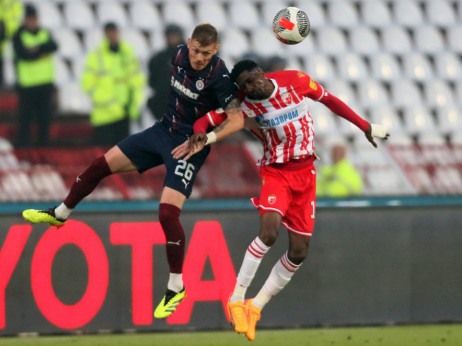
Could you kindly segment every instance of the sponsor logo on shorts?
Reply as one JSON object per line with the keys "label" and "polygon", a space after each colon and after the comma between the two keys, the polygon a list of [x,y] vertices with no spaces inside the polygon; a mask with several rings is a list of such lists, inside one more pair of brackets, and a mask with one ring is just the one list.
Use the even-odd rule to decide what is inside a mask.
{"label": "sponsor logo on shorts", "polygon": [[277,198],[276,197],[275,195],[271,195],[269,196],[268,197],[268,202],[269,204],[273,204],[275,203]]}

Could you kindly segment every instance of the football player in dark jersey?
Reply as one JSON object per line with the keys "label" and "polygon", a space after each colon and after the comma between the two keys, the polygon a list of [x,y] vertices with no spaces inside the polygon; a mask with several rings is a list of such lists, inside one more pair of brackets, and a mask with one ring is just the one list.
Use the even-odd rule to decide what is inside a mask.
{"label": "football player in dark jersey", "polygon": [[220,107],[226,111],[228,118],[223,125],[211,133],[207,139],[209,144],[240,130],[244,123],[236,88],[230,78],[225,64],[216,54],[218,50],[218,32],[211,24],[200,24],[194,30],[186,45],[179,45],[172,55],[172,70],[171,85],[168,106],[161,120],[148,129],[128,137],[94,160],[85,171],[78,176],[71,187],[69,194],[59,206],[45,210],[28,209],[23,212],[23,217],[33,223],[47,223],[58,226],[63,226],[75,206],[93,190],[103,178],[112,174],[136,170],[141,173],[151,168],[164,164],[167,171],[159,206],[159,219],[167,241],[166,250],[170,273],[166,293],[154,313],[155,318],[166,318],[174,312],[177,306],[185,297],[185,289],[182,278],[182,271],[185,248],[185,234],[179,218],[184,202],[190,195],[197,173],[204,162],[210,150],[210,146],[188,160],[174,159],[171,153],[174,148],[181,144],[192,135],[194,122],[205,113]]}

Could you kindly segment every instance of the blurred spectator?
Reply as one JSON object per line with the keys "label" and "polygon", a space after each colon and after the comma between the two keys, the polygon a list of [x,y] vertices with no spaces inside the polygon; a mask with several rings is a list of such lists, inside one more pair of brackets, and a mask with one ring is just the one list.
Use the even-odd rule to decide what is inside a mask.
{"label": "blurred spectator", "polygon": [[167,46],[165,49],[159,52],[151,58],[148,65],[149,69],[149,85],[153,91],[153,95],[148,101],[148,107],[155,118],[160,119],[166,110],[169,95],[171,72],[172,66],[170,62],[172,53],[177,45],[184,44],[183,30],[178,25],[172,24],[167,25],[164,33],[166,38]]}
{"label": "blurred spectator", "polygon": [[87,56],[86,65],[81,81],[83,90],[89,95],[93,104],[93,108],[90,118],[91,123],[94,128],[94,145],[113,145],[129,135],[130,120],[137,120],[140,116],[140,108],[143,102],[145,79],[140,70],[140,64],[134,53],[133,48],[127,43],[120,40],[118,28],[115,23],[109,22],[104,27],[105,37],[99,46]]}
{"label": "blurred spectator", "polygon": [[17,145],[22,147],[31,145],[31,127],[34,121],[38,126],[38,146],[46,146],[49,141],[49,130],[54,109],[54,61],[52,55],[58,48],[49,31],[40,27],[36,8],[31,5],[26,5],[24,23],[15,34],[13,38],[13,46],[14,50],[17,76],[17,83],[19,102],[19,132]]}
{"label": "blurred spectator", "polygon": [[272,56],[265,60],[263,64],[264,68],[264,71],[267,73],[278,71],[282,71],[286,69],[287,65],[287,60],[279,56]]}
{"label": "blurred spectator", "polygon": [[21,24],[21,20],[23,15],[23,6],[21,2],[17,0],[0,0],[0,87],[2,87],[4,82],[3,57],[4,52],[6,44],[8,41],[15,33]]}
{"label": "blurred spectator", "polygon": [[346,146],[342,143],[334,143],[331,149],[331,156],[332,164],[321,166],[317,179],[317,196],[322,197],[345,197],[353,195],[359,195],[362,191],[362,179],[360,175],[353,165],[346,160]]}

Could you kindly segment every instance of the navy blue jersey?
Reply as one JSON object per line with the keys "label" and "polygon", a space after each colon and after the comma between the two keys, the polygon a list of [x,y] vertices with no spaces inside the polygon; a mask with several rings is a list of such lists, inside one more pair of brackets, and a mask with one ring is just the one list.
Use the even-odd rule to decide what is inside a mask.
{"label": "navy blue jersey", "polygon": [[201,117],[210,111],[221,107],[225,109],[232,99],[237,98],[237,88],[230,79],[228,70],[223,61],[218,56],[213,56],[211,61],[202,71],[195,71],[191,66],[188,56],[189,50],[186,45],[179,45],[173,54],[171,62],[173,66],[172,70],[171,85],[168,106],[161,121],[173,131],[189,136],[193,133],[193,125],[197,119]]}

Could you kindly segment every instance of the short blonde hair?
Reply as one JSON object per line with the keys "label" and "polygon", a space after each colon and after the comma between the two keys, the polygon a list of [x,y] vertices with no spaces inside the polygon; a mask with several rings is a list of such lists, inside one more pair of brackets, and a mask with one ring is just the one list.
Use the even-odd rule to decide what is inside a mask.
{"label": "short blonde hair", "polygon": [[218,33],[215,27],[212,25],[208,23],[203,23],[196,26],[192,34],[191,38],[196,40],[202,46],[207,46],[211,44],[218,43]]}

